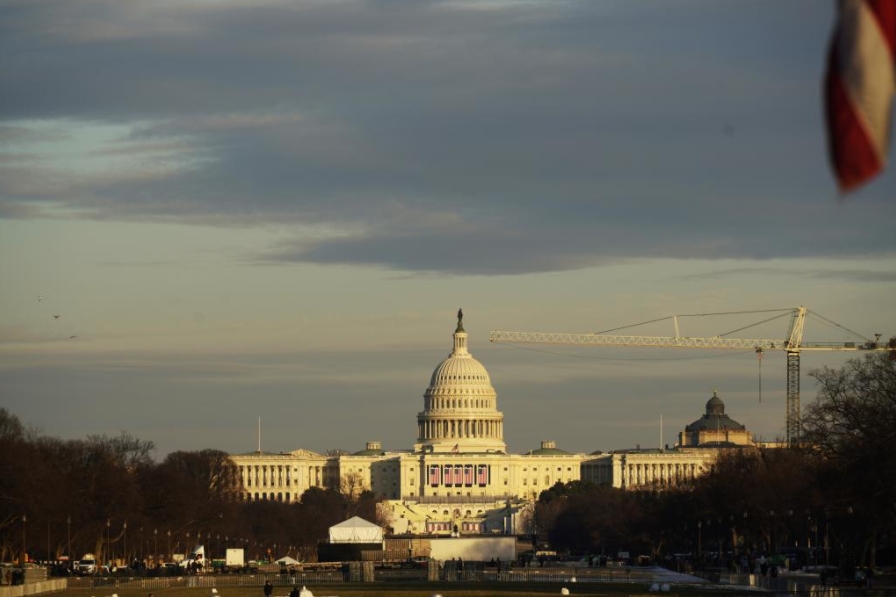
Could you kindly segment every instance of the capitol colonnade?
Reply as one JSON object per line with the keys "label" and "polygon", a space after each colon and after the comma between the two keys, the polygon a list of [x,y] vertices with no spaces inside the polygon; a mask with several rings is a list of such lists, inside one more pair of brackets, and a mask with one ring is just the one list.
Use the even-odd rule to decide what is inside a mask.
{"label": "capitol colonnade", "polygon": [[418,423],[418,437],[422,440],[454,439],[469,438],[503,438],[503,421],[497,421],[444,418],[438,421],[432,420]]}

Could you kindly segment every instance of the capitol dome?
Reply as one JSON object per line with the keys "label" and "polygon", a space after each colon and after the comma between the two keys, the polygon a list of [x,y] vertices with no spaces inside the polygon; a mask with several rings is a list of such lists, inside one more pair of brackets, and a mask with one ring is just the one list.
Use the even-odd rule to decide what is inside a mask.
{"label": "capitol dome", "polygon": [[467,346],[467,334],[463,327],[463,313],[459,310],[457,326],[453,335],[454,343],[452,353],[434,369],[429,385],[424,394],[424,410],[417,415],[418,431],[415,449],[432,452],[504,452],[506,448],[503,438],[503,414],[497,410],[496,395],[486,368],[469,353]]}
{"label": "capitol dome", "polygon": [[491,387],[488,372],[482,364],[468,353],[464,355],[457,355],[453,353],[435,368],[430,381],[430,389],[438,386],[463,384],[469,386],[473,385]]}

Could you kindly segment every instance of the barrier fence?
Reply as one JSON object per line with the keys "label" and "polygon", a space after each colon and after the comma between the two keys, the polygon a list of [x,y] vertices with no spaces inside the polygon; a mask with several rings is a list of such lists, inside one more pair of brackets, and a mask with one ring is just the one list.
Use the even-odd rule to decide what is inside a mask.
{"label": "barrier fence", "polygon": [[367,562],[351,562],[336,570],[314,571],[298,571],[292,574],[205,574],[178,576],[144,577],[77,577],[67,579],[69,588],[124,588],[157,589],[172,587],[197,587],[262,586],[268,579],[276,586],[335,584],[350,582],[418,582],[422,581],[461,582],[619,582],[643,583],[664,582],[693,583],[694,579],[660,568],[629,568],[623,569],[585,568],[568,569],[556,568],[515,568],[498,570],[494,567],[460,569],[433,562],[429,568],[401,569],[378,568]]}
{"label": "barrier fence", "polygon": [[54,579],[50,580],[43,580],[35,582],[28,582],[18,585],[0,587],[0,597],[23,597],[45,593],[60,592],[66,590],[68,579]]}

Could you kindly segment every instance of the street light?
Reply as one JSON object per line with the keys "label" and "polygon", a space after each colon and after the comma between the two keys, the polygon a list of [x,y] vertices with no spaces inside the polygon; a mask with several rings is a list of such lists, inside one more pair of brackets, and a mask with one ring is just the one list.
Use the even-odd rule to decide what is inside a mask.
{"label": "street light", "polygon": [[825,524],[824,547],[825,557],[825,566],[829,565],[829,508],[824,508]]}
{"label": "street light", "polygon": [[21,563],[24,564],[27,560],[27,552],[26,548],[27,542],[26,526],[27,520],[27,516],[23,513],[22,520],[22,531],[23,535],[22,546],[22,554]]}
{"label": "street light", "polygon": [[717,519],[718,524],[717,528],[718,542],[718,557],[720,563],[722,560],[722,543],[723,537],[722,518],[720,515]]}
{"label": "street light", "polygon": [[105,559],[111,567],[111,544],[110,535],[111,519],[107,519],[107,535]]}
{"label": "street light", "polygon": [[125,567],[129,567],[129,560],[127,550],[127,524],[126,520],[123,524],[123,550],[124,548],[123,560]]}
{"label": "street light", "polygon": [[170,528],[167,532],[167,538],[168,542],[167,547],[167,552],[166,561],[170,561],[171,559],[171,533]]}
{"label": "street light", "polygon": [[792,533],[792,522],[793,510],[788,508],[787,513],[788,518],[787,521],[787,536],[788,534],[787,541],[789,547]]}
{"label": "street light", "polygon": [[698,566],[701,559],[701,554],[702,532],[702,520],[697,521],[698,535],[697,556],[697,560]]}
{"label": "street light", "polygon": [[72,562],[71,539],[71,534],[70,530],[71,526],[71,517],[70,514],[67,518],[67,554],[69,558],[69,562]]}
{"label": "street light", "polygon": [[158,554],[157,541],[157,528],[154,528],[153,532],[154,538],[154,543],[153,564],[157,566],[158,568],[157,561]]}

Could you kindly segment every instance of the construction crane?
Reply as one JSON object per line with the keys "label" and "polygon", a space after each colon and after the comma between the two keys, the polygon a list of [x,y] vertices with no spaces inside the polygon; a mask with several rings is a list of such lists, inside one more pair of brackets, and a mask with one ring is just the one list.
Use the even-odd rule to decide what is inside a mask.
{"label": "construction crane", "polygon": [[885,345],[880,344],[880,334],[875,334],[874,340],[863,338],[863,342],[803,342],[803,331],[808,309],[801,307],[775,312],[792,313],[788,334],[782,338],[768,339],[746,338],[729,338],[724,336],[738,332],[743,328],[722,335],[710,337],[697,337],[681,336],[679,332],[678,317],[743,314],[748,312],[738,312],[672,316],[675,336],[610,335],[605,333],[562,333],[491,331],[490,341],[496,343],[533,343],[565,345],[676,348],[754,350],[760,358],[763,352],[774,350],[784,350],[787,356],[786,440],[789,445],[799,444],[800,426],[800,353],[810,351],[889,351],[896,357],[896,338]]}

